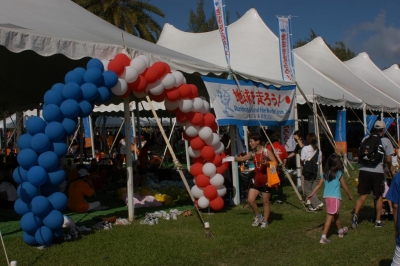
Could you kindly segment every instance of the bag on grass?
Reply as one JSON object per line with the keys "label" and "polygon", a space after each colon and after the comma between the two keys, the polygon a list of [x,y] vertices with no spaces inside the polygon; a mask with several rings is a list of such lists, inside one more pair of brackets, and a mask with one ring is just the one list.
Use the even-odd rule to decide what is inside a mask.
{"label": "bag on grass", "polygon": [[359,158],[358,162],[363,165],[369,167],[374,168],[380,163],[381,163],[385,153],[382,144],[381,139],[382,138],[376,135],[371,135],[362,141],[358,150],[358,154]]}
{"label": "bag on grass", "polygon": [[318,163],[319,149],[316,149],[314,152],[313,156],[308,160],[305,160],[303,167],[302,175],[303,175],[306,180],[312,180],[316,178],[318,173]]}

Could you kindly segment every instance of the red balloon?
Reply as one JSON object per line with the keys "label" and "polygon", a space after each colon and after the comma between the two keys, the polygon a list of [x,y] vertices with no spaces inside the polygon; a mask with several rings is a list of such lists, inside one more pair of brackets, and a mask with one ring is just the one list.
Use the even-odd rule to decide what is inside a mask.
{"label": "red balloon", "polygon": [[201,155],[205,160],[209,161],[213,161],[215,157],[215,151],[213,147],[211,146],[204,146],[201,151]]}
{"label": "red balloon", "polygon": [[156,70],[155,70],[150,67],[151,68],[146,68],[146,69],[141,75],[145,78],[148,83],[152,83],[156,82],[158,78],[158,74]]}
{"label": "red balloon", "polygon": [[218,125],[214,120],[214,124],[210,127],[214,133],[215,132],[218,130]]}
{"label": "red balloon", "polygon": [[190,168],[190,172],[192,175],[193,176],[197,176],[203,173],[202,168],[203,168],[203,164],[201,163],[194,163]]}
{"label": "red balloon", "polygon": [[178,121],[183,123],[184,122],[188,121],[189,115],[188,113],[185,113],[180,110],[179,111],[179,107],[176,111],[176,118]]}
{"label": "red balloon", "polygon": [[198,93],[198,87],[197,89],[196,85],[192,84],[189,84],[190,88],[191,88],[191,92],[192,98],[195,98],[199,96]]}
{"label": "red balloon", "polygon": [[130,93],[131,95],[132,89],[128,87],[128,88],[125,94],[118,96],[118,97],[122,98],[129,97]]}
{"label": "red balloon", "polygon": [[174,101],[172,102],[180,100],[181,96],[180,90],[177,88],[176,87],[166,90],[166,96],[169,101]]}
{"label": "red balloon", "polygon": [[204,158],[203,158],[200,156],[196,158],[191,158],[192,160],[193,165],[195,163],[199,163],[204,164],[204,160],[205,162]]}
{"label": "red balloon", "polygon": [[215,117],[212,113],[208,112],[209,113],[204,114],[204,126],[208,126],[208,127],[212,128],[212,125],[215,124]]}
{"label": "red balloon", "polygon": [[190,142],[190,147],[191,145],[192,149],[197,150],[201,150],[206,144],[201,138],[197,136],[198,137],[193,138]]}
{"label": "red balloon", "polygon": [[194,125],[201,125],[203,122],[204,121],[203,114],[202,114],[199,112],[193,112],[189,119],[190,119],[191,124]]}
{"label": "red balloon", "polygon": [[122,63],[124,66],[125,67],[130,65],[131,60],[126,54],[120,53],[121,54],[117,54],[114,58],[114,60],[116,60]]}
{"label": "red balloon", "polygon": [[187,84],[182,84],[182,85],[178,87],[180,91],[181,95],[182,100],[183,99],[187,98],[191,98],[192,94],[192,91],[189,85]]}
{"label": "red balloon", "polygon": [[222,162],[222,158],[219,154],[215,154],[215,157],[213,161],[211,162],[217,167],[221,166]]}
{"label": "red balloon", "polygon": [[165,70],[165,74],[167,74],[171,72],[171,68],[170,68],[169,64],[165,63],[166,67]]}
{"label": "red balloon", "polygon": [[133,83],[128,83],[128,88],[131,88],[133,91],[138,92],[144,92],[146,90],[148,83],[145,78],[141,75],[140,74],[136,80],[137,81],[131,82]]}
{"label": "red balloon", "polygon": [[184,139],[188,141],[190,141],[197,136],[192,137],[188,136],[184,130],[182,135],[184,136],[182,136],[183,138]]}
{"label": "red balloon", "polygon": [[166,97],[165,95],[165,91],[164,91],[159,95],[154,95],[149,92],[150,93],[148,93],[151,99],[157,102],[162,102],[164,101]]}
{"label": "red balloon", "polygon": [[[218,197],[218,192],[215,186],[211,185],[209,185],[205,187],[203,191],[204,192],[204,196],[211,201]],[[197,178],[196,180],[196,184],[198,187],[197,182]]]}
{"label": "red balloon", "polygon": [[150,67],[153,69],[157,72],[159,80],[160,79],[161,79],[164,75],[168,73],[167,71],[166,73],[167,69],[168,64],[167,64],[163,62],[156,62]]}
{"label": "red balloon", "polygon": [[223,163],[221,166],[217,167],[216,172],[222,175],[224,174],[227,169],[227,168]]}
{"label": "red balloon", "polygon": [[201,175],[196,176],[195,181],[196,185],[201,188],[208,187],[210,185],[209,180],[210,182],[210,178],[203,174],[199,174]]}
{"label": "red balloon", "polygon": [[108,69],[109,71],[113,71],[118,76],[122,75],[125,69],[125,67],[122,62],[114,59],[110,61],[108,65]]}
{"label": "red balloon", "polygon": [[216,197],[216,198],[211,201],[210,201],[209,205],[213,210],[218,211],[223,209],[224,205],[224,200],[220,197]]}

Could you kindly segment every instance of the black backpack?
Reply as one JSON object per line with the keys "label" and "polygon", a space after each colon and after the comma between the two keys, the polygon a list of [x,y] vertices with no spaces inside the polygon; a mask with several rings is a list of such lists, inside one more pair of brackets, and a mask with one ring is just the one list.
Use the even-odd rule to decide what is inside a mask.
{"label": "black backpack", "polygon": [[310,160],[305,160],[304,162],[302,174],[306,180],[312,180],[316,178],[318,173],[319,164],[318,163],[319,149],[316,149],[316,150],[313,156]]}
{"label": "black backpack", "polygon": [[358,160],[359,164],[361,164],[367,167],[374,168],[380,163],[381,163],[385,153],[381,140],[381,137],[376,135],[371,135],[365,139],[360,145],[360,146],[358,150],[358,155],[359,159]]}

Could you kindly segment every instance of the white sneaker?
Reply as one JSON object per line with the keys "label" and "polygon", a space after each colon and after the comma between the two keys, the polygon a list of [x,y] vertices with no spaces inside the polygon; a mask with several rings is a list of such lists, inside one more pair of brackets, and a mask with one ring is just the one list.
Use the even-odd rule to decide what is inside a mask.
{"label": "white sneaker", "polygon": [[153,220],[151,217],[146,217],[144,220],[140,221],[140,224],[152,225],[156,225],[155,224],[154,218]]}
{"label": "white sneaker", "polygon": [[252,226],[257,226],[263,221],[263,217],[260,213],[259,215],[255,216],[253,221]]}
{"label": "white sneaker", "polygon": [[166,213],[165,213],[163,217],[165,220],[170,220],[170,214]]}
{"label": "white sneaker", "polygon": [[177,220],[177,212],[175,210],[171,210],[170,212],[170,216],[173,220]]}

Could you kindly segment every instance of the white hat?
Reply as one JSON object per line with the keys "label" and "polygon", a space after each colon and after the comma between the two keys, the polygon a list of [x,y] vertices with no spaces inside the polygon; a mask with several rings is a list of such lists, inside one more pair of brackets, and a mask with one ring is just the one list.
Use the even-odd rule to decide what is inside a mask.
{"label": "white hat", "polygon": [[84,177],[89,175],[88,171],[85,169],[80,169],[78,172],[78,176],[80,177]]}
{"label": "white hat", "polygon": [[379,129],[384,129],[386,126],[384,122],[382,121],[376,121],[374,125],[374,128]]}

